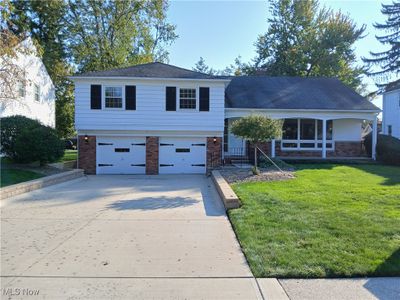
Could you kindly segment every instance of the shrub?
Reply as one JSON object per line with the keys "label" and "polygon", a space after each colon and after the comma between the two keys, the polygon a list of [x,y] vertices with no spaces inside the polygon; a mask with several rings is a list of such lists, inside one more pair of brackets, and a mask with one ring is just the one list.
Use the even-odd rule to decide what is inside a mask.
{"label": "shrub", "polygon": [[[400,165],[400,140],[395,138],[391,136],[379,134],[378,135],[376,151],[376,156],[377,160],[387,164],[394,165]],[[370,134],[365,137],[364,144],[366,148],[367,153],[371,156],[372,144],[372,134]]]}
{"label": "shrub", "polygon": [[1,137],[1,153],[14,160],[17,155],[15,151],[15,145],[17,137],[21,134],[22,131],[42,126],[38,121],[22,116],[12,116],[10,117],[5,117],[1,119],[1,127],[0,131]]}
{"label": "shrub", "polygon": [[55,129],[45,126],[41,126],[31,129],[23,130],[16,140],[15,145],[15,151],[17,155],[14,160],[23,163],[39,161],[41,165],[59,160],[64,155],[64,143],[58,137]]}

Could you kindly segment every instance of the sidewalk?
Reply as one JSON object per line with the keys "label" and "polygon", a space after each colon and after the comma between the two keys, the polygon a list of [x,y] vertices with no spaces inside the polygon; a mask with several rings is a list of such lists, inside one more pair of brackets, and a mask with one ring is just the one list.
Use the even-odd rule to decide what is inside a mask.
{"label": "sidewalk", "polygon": [[[293,300],[322,299],[326,300],[329,299],[339,300],[350,299],[360,299],[367,300],[371,299],[390,300],[400,299],[400,277],[382,277],[380,278],[365,278],[343,279],[282,279],[278,281],[281,284],[289,298]],[[259,281],[264,279],[258,279]]]}

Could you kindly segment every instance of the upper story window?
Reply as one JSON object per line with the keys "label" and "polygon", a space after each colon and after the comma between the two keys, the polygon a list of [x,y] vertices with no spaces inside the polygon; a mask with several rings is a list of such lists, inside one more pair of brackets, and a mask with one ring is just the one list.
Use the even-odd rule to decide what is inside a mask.
{"label": "upper story window", "polygon": [[105,87],[105,107],[108,108],[122,108],[122,87]]}
{"label": "upper story window", "polygon": [[21,97],[25,97],[26,93],[26,91],[25,82],[21,80],[22,81],[18,81],[18,87],[17,85],[18,91],[18,96]]}
{"label": "upper story window", "polygon": [[34,100],[38,102],[40,101],[40,86],[36,84],[34,84]]}
{"label": "upper story window", "polygon": [[196,89],[181,88],[180,90],[179,97],[179,105],[180,109],[196,109]]}

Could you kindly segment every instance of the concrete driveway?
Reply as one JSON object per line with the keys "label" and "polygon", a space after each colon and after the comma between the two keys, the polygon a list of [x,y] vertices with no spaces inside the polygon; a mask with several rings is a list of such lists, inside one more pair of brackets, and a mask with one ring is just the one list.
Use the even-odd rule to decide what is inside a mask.
{"label": "concrete driveway", "polygon": [[158,299],[259,299],[261,296],[225,213],[221,202],[210,179],[200,175],[170,176],[112,176],[91,176],[39,190],[7,200],[1,204],[1,297],[19,294],[15,298],[28,293],[30,299],[62,299],[66,298],[81,299],[109,299],[113,298],[134,299]]}

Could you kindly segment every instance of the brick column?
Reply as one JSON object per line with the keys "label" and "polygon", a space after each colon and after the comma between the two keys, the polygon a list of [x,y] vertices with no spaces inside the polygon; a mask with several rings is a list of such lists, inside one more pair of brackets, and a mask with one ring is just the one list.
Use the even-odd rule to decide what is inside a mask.
{"label": "brick column", "polygon": [[146,137],[146,174],[149,175],[157,175],[158,173],[159,161],[159,137]]}
{"label": "brick column", "polygon": [[[222,138],[220,137],[207,137],[207,163],[206,165],[207,171],[213,168],[221,166],[222,162]],[[215,138],[215,143],[214,141]]]}
{"label": "brick column", "polygon": [[85,140],[85,136],[81,135],[77,138],[79,139],[78,146],[78,168],[85,170],[85,174],[96,174],[96,136],[88,136],[88,138],[86,142]]}

